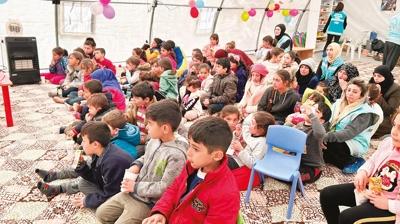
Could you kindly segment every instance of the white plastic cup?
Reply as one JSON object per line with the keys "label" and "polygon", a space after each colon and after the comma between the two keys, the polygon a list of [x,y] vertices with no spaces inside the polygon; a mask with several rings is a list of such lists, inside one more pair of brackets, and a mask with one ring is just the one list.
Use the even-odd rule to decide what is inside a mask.
{"label": "white plastic cup", "polygon": [[368,201],[368,200],[365,196],[366,191],[359,192],[355,189],[354,191],[355,197],[356,206],[360,205]]}
{"label": "white plastic cup", "polygon": [[[124,175],[123,180],[131,180],[135,181],[137,179],[138,175],[138,174],[133,173],[128,169],[126,169]],[[121,186],[121,192],[127,192],[127,190],[122,188]]]}

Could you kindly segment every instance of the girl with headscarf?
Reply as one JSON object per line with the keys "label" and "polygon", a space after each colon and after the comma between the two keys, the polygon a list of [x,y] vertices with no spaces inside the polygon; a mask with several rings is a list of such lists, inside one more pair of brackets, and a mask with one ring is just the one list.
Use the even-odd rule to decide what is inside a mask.
{"label": "girl with headscarf", "polygon": [[276,47],[283,49],[286,52],[292,50],[293,44],[290,36],[286,33],[285,34],[286,28],[284,24],[279,24],[275,27],[274,31],[275,35]]}
{"label": "girl with headscarf", "polygon": [[389,134],[391,129],[391,116],[396,110],[400,104],[400,86],[394,82],[394,79],[389,67],[390,66],[384,65],[380,65],[374,69],[373,76],[370,80],[370,83],[374,83],[379,85],[381,90],[381,95],[376,101],[382,109],[384,113],[384,119],[382,123],[379,127],[374,136],[375,137],[380,137],[384,135]]}
{"label": "girl with headscarf", "polygon": [[118,110],[125,111],[126,107],[125,101],[125,97],[120,87],[120,85],[112,71],[108,69],[98,69],[91,74],[91,78],[94,79],[98,80],[102,83],[103,91],[103,92],[107,92],[111,94],[112,96],[112,100]]}
{"label": "girl with headscarf", "polygon": [[341,97],[342,93],[343,90],[347,87],[347,83],[352,79],[359,76],[359,73],[357,67],[350,63],[346,63],[339,67],[339,69],[337,73],[332,80],[328,81],[328,89],[329,93],[328,97],[331,102],[334,102]]}
{"label": "girl with headscarf", "polygon": [[309,58],[304,60],[300,62],[299,68],[295,74],[299,89],[298,90],[299,94],[302,96],[304,92],[307,88],[314,89],[317,85],[319,80],[316,76],[314,71],[315,67],[315,63],[313,59]]}
{"label": "girl with headscarf", "polygon": [[342,58],[341,57],[341,48],[339,44],[335,43],[332,43],[328,45],[327,50],[327,56],[322,58],[322,59],[319,65],[316,73],[318,77],[319,77],[321,81],[325,80],[329,81],[333,79],[339,68],[344,62]]}

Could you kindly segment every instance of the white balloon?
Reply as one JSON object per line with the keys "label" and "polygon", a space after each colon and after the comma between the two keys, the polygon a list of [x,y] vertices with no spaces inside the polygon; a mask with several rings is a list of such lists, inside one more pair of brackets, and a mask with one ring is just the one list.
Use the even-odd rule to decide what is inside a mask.
{"label": "white balloon", "polygon": [[97,2],[98,3],[93,3],[90,7],[91,13],[94,15],[99,15],[103,13],[103,5],[101,3]]}

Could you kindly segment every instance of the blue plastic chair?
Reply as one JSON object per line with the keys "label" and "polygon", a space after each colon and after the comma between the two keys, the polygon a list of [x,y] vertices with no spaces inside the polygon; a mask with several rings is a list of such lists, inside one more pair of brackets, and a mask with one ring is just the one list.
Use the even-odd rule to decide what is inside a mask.
{"label": "blue plastic chair", "polygon": [[[291,127],[279,125],[271,125],[268,129],[266,140],[268,149],[263,159],[256,161],[252,168],[251,174],[245,198],[245,203],[249,202],[252,185],[254,179],[255,171],[258,171],[264,179],[264,175],[266,175],[280,180],[292,183],[291,188],[287,213],[286,218],[289,219],[291,218],[294,201],[296,190],[296,186],[298,185],[304,197],[304,189],[299,170],[302,152],[304,152],[307,135],[301,131]],[[285,153],[279,151],[273,148],[282,149]]]}

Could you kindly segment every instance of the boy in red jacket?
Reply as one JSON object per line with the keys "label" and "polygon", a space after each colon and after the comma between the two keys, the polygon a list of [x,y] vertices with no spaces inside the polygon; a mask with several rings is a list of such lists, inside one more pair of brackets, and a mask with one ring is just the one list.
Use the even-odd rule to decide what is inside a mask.
{"label": "boy in red jacket", "polygon": [[105,58],[105,55],[106,53],[104,48],[96,48],[94,52],[94,58],[96,62],[98,67],[101,68],[106,68],[111,70],[114,74],[115,76],[116,72],[116,68],[115,66],[109,59]]}
{"label": "boy in red jacket", "polygon": [[227,159],[225,154],[232,140],[232,133],[228,125],[223,119],[215,117],[208,117],[198,121],[191,126],[189,130],[189,141],[190,145],[187,154],[188,162],[187,160],[186,167],[168,188],[160,199],[153,208],[151,212],[151,216],[143,221],[143,224],[176,223],[236,223],[239,212],[240,204],[240,196],[234,177],[227,165]]}

